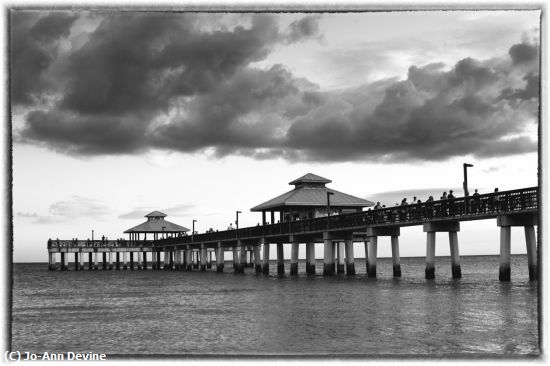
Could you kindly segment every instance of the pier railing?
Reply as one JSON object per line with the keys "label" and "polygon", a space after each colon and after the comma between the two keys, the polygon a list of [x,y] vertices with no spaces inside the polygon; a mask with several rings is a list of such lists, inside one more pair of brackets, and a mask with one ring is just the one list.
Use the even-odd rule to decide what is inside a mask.
{"label": "pier railing", "polygon": [[48,249],[55,248],[128,248],[153,247],[153,240],[128,240],[124,239],[110,240],[80,240],[76,239],[72,240],[48,239]]}
{"label": "pier railing", "polygon": [[456,220],[461,221],[496,217],[497,215],[536,211],[538,207],[538,187],[520,189],[487,194],[403,205],[320,218],[293,221],[267,225],[206,233],[189,236],[168,238],[154,241],[153,246],[162,246],[176,244],[188,244],[240,239],[257,238],[264,236],[295,235],[315,232],[352,230],[374,226],[404,226],[417,225],[425,222],[443,220]]}

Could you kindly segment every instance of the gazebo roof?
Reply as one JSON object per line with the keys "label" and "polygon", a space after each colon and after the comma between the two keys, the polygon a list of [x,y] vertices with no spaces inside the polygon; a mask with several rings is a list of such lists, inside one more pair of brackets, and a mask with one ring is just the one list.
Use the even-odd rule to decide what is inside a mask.
{"label": "gazebo roof", "polygon": [[[373,202],[331,189],[323,185],[332,181],[312,174],[308,174],[289,183],[297,186],[292,190],[265,202],[252,208],[251,211],[263,211],[281,209],[286,206],[326,207],[327,203],[327,192],[333,193],[330,198],[330,202],[331,206],[340,208],[353,207],[353,208],[374,206]],[[300,183],[323,183],[321,184],[308,185],[308,184],[303,185]]]}
{"label": "gazebo roof", "polygon": [[123,233],[163,233],[161,232],[170,233],[175,233],[188,232],[189,229],[179,225],[175,224],[164,219],[167,215],[161,212],[157,211],[153,211],[145,216],[149,219],[141,224],[127,230]]}
{"label": "gazebo roof", "polygon": [[150,213],[146,215],[144,216],[146,217],[166,217],[167,215],[159,211],[154,211]]}

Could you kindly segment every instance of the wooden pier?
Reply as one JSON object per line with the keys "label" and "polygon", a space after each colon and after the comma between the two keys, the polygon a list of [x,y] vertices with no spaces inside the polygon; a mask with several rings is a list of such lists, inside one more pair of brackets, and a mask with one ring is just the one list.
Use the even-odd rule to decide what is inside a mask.
{"label": "wooden pier", "polygon": [[[291,221],[201,234],[172,236],[163,239],[151,240],[82,241],[48,240],[49,268],[67,270],[68,254],[74,255],[75,270],[86,269],[84,261],[88,252],[88,269],[164,269],[188,271],[195,270],[205,271],[211,269],[214,263],[217,272],[224,272],[224,251],[233,252],[233,267],[235,272],[244,273],[244,267],[254,267],[256,273],[269,274],[270,245],[275,245],[277,256],[277,274],[284,274],[284,244],[291,244],[291,258],[290,275],[298,274],[299,245],[306,245],[306,273],[315,275],[315,243],[324,243],[323,274],[328,276],[337,273],[355,274],[353,242],[364,242],[367,271],[368,277],[376,277],[376,267],[378,236],[391,236],[394,277],[401,277],[399,250],[400,227],[421,226],[426,235],[426,279],[435,279],[435,259],[436,233],[447,233],[449,237],[453,278],[461,278],[458,232],[462,221],[496,219],[496,227],[500,227],[500,251],[499,280],[508,282],[511,278],[510,263],[510,233],[512,227],[523,227],[525,232],[530,280],[538,279],[537,262],[537,246],[534,227],[538,224],[539,200],[538,187],[527,188],[481,195],[384,208],[295,221]],[[161,252],[164,259],[161,264]],[[260,256],[263,249],[263,260]]]}

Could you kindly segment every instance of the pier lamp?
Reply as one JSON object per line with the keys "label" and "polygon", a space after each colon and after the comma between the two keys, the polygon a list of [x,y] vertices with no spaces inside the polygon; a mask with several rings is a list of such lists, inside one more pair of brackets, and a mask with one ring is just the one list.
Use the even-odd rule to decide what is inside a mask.
{"label": "pier lamp", "polygon": [[195,224],[195,222],[199,222],[197,220],[193,219],[192,222],[192,243],[194,240]]}
{"label": "pier lamp", "polygon": [[469,196],[468,188],[467,173],[467,168],[469,167],[473,167],[473,165],[472,164],[464,163],[463,166],[464,180],[463,182],[464,196],[467,197]]}
{"label": "pier lamp", "polygon": [[327,229],[330,228],[330,196],[335,194],[332,192],[327,191],[326,193],[327,197]]}
{"label": "pier lamp", "polygon": [[92,243],[94,239],[94,231],[92,228]]}
{"label": "pier lamp", "polygon": [[243,213],[240,211],[236,211],[236,222],[235,220],[236,226],[236,235],[238,239],[239,219],[238,221],[239,216],[239,213]]}

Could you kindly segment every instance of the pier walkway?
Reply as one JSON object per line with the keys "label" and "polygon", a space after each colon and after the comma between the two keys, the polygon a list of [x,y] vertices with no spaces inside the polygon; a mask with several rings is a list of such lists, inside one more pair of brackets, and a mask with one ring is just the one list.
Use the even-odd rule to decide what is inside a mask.
{"label": "pier walkway", "polygon": [[[234,272],[244,272],[244,266],[254,266],[257,272],[269,273],[269,244],[275,244],[277,252],[277,273],[284,274],[284,264],[283,243],[292,245],[290,274],[297,274],[299,245],[306,244],[306,273],[315,274],[315,243],[324,243],[324,274],[342,273],[355,274],[353,247],[353,242],[364,242],[368,277],[376,277],[377,238],[381,236],[391,236],[394,277],[401,276],[399,253],[400,227],[421,225],[427,234],[425,275],[427,279],[435,278],[435,242],[436,232],[444,232],[449,234],[453,278],[461,278],[458,236],[461,221],[479,220],[495,218],[500,229],[500,257],[499,278],[503,281],[510,281],[510,231],[512,226],[523,226],[525,231],[530,279],[537,279],[537,249],[534,225],[538,225],[538,214],[539,202],[538,187],[532,187],[480,195],[391,207],[331,216],[191,235],[175,236],[157,240],[77,241],[51,240],[47,243],[50,254],[50,269],[56,269],[55,253],[61,253],[61,269],[67,269],[65,253],[75,253],[75,268],[84,268],[83,261],[84,253],[89,252],[89,269],[98,268],[97,253],[103,253],[103,269],[113,268],[113,256],[116,255],[116,269],[120,267],[119,254],[123,255],[123,267],[134,268],[134,254],[137,253],[136,269],[148,269],[147,253],[151,253],[152,269],[161,269],[191,270],[196,267],[205,270],[212,267],[214,253],[217,271],[223,272],[225,250],[233,251]],[[259,250],[263,250],[263,261]],[[80,252],[80,265],[77,259]]]}

